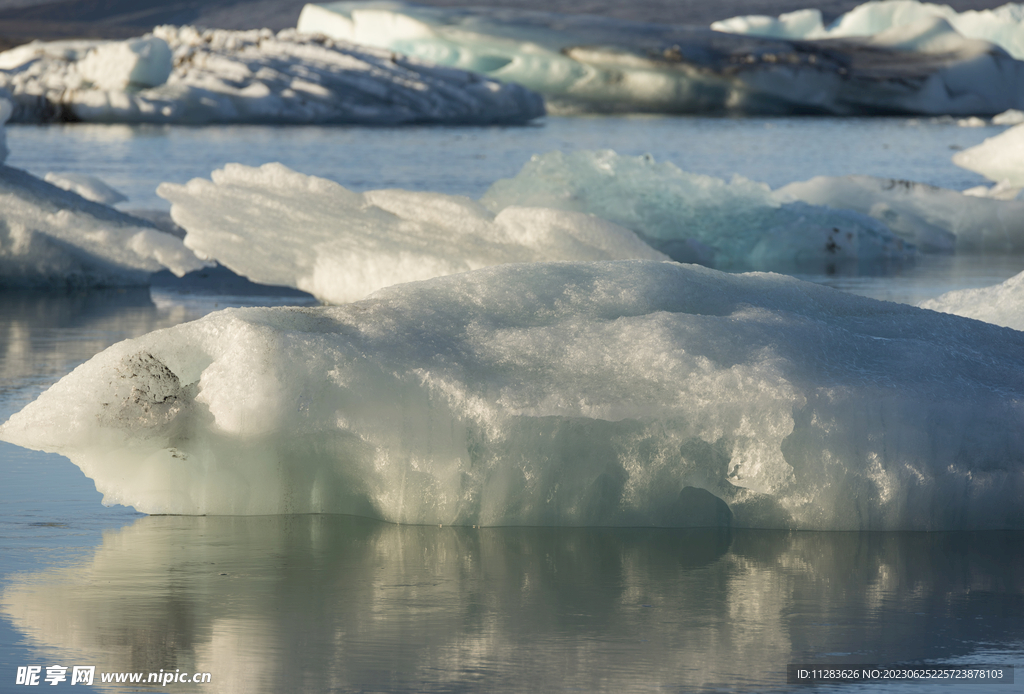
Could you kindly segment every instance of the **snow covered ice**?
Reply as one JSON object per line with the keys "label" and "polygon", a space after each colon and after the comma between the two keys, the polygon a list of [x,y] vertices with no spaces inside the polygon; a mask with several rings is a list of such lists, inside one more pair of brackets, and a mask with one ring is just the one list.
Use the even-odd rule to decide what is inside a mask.
{"label": "snow covered ice", "polygon": [[651,156],[629,157],[606,151],[553,152],[534,156],[514,178],[495,182],[480,200],[494,212],[515,204],[590,212],[636,232],[675,260],[732,269],[782,269],[823,267],[845,262],[874,265],[913,257],[914,246],[897,236],[883,224],[863,214],[802,203],[772,192],[768,186],[736,176],[730,183],[710,176],[685,172],[668,162],[657,163]]}
{"label": "snow covered ice", "polygon": [[361,299],[381,287],[506,263],[553,260],[666,259],[627,229],[583,213],[510,206],[496,215],[466,197],[399,190],[381,190],[358,194],[328,180],[298,173],[276,163],[256,168],[230,164],[212,174],[212,180],[194,179],[184,186],[162,183],[157,192],[172,203],[172,219],[188,231],[184,243],[203,257],[213,259],[255,282],[295,287],[333,304]]}
{"label": "snow covered ice", "polygon": [[[24,171],[0,164],[0,288],[55,288],[97,286],[121,286],[145,284],[151,273],[167,269],[180,276],[208,265],[182,244],[181,240],[158,230],[145,220],[130,216],[34,177]],[[3,141],[2,116],[11,110],[8,102],[0,97],[0,145]]]}
{"label": "snow covered ice", "polygon": [[69,456],[96,483],[106,502],[130,505],[146,513],[211,514],[348,513],[407,523],[509,525],[723,525],[817,529],[925,530],[1024,527],[1024,466],[1021,462],[1024,334],[975,321],[855,296],[778,275],[733,275],[669,262],[617,261],[507,265],[388,288],[363,301],[337,307],[233,309],[112,346],[77,369],[0,427],[2,440]]}
{"label": "snow covered ice", "polygon": [[393,50],[436,63],[475,71],[506,82],[521,84],[543,94],[552,109],[560,111],[721,112],[784,114],[796,113],[849,114],[907,113],[991,116],[1024,105],[1024,64],[998,45],[982,39],[965,38],[940,17],[927,16],[920,22],[897,26],[874,36],[816,41],[726,33],[708,28],[639,23],[592,16],[520,11],[504,8],[444,8],[382,2],[335,2],[305,5],[297,29]]}
{"label": "snow covered ice", "polygon": [[145,37],[119,42],[91,41],[35,42],[0,53],[0,87],[10,90],[16,103],[14,120],[21,122],[74,121],[184,123],[454,123],[467,124],[522,123],[544,114],[542,98],[517,85],[505,85],[461,70],[439,67],[379,50],[319,37],[301,36],[291,29],[275,34],[267,30],[233,31],[161,26]]}

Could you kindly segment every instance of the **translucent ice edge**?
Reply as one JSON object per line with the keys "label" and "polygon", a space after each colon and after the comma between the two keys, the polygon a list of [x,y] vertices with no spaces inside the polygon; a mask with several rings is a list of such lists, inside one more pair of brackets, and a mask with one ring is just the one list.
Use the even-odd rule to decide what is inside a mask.
{"label": "translucent ice edge", "polygon": [[234,31],[162,26],[143,37],[126,41],[38,41],[0,53],[0,87],[9,90],[16,103],[14,119],[22,122],[71,121],[185,123],[352,123],[359,124],[456,123],[464,124],[523,123],[544,114],[542,98],[517,85],[504,85],[465,71],[432,65],[384,51],[320,37],[303,36],[289,29],[275,35],[268,30]]}
{"label": "translucent ice edge", "polygon": [[81,366],[0,427],[3,441],[67,455],[95,481],[107,504],[127,504],[147,513],[208,514],[351,513],[411,524],[719,526],[852,530],[1024,528],[1023,333],[907,306],[869,300],[777,275],[736,275],[661,261],[508,265],[389,288],[360,303],[315,309],[231,309],[113,346]]}
{"label": "translucent ice edge", "polygon": [[508,8],[443,8],[380,0],[368,2],[334,2],[305,5],[298,21],[297,30],[384,48],[440,64],[470,70],[502,81],[520,84],[545,95],[550,108],[561,111],[721,112],[791,114],[821,113],[838,115],[910,113],[991,116],[1024,105],[1024,64],[996,45],[985,40],[964,38],[941,17],[932,17],[870,37],[822,41],[725,33],[707,28],[631,22],[592,16],[520,11]]}

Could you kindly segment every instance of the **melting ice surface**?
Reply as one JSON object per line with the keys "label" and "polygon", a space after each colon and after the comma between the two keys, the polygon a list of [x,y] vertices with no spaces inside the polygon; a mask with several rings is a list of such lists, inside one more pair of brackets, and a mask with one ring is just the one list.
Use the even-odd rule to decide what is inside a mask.
{"label": "melting ice surface", "polygon": [[194,179],[184,186],[162,183],[158,193],[172,202],[172,217],[187,230],[185,245],[258,283],[296,287],[332,304],[362,299],[377,289],[403,282],[421,280],[504,263],[563,260],[667,259],[628,230],[585,213],[511,206],[495,214],[466,197],[391,189],[356,193],[325,179],[301,174],[275,163],[256,168],[233,164],[212,173],[212,181]]}
{"label": "melting ice surface", "polygon": [[1010,278],[1002,283],[988,287],[951,291],[920,304],[924,308],[967,317],[1018,330],[1024,330],[1024,272]]}
{"label": "melting ice surface", "polygon": [[1024,105],[1024,63],[987,40],[965,38],[939,16],[868,37],[818,41],[725,33],[706,28],[639,23],[598,17],[492,8],[435,8],[406,3],[380,2],[335,2],[305,5],[298,22],[298,30],[393,50],[444,65],[475,71],[503,81],[521,84],[542,93],[554,109],[606,111],[870,114],[897,113],[992,115]]}
{"label": "melting ice surface", "polygon": [[541,98],[517,85],[505,85],[461,70],[439,67],[383,51],[319,37],[302,36],[289,29],[276,35],[268,30],[240,32],[161,26],[145,37],[120,42],[90,41],[35,42],[0,53],[0,88],[8,88],[17,103],[14,119],[21,122],[74,121],[178,123],[455,123],[468,124],[523,123],[544,114]]}
{"label": "melting ice surface", "polygon": [[93,478],[106,500],[150,513],[208,514],[351,513],[407,523],[507,525],[722,525],[824,529],[909,529],[1024,528],[1024,467],[1020,463],[1024,334],[953,316],[857,297],[778,275],[735,275],[662,261],[507,265],[388,288],[359,303],[316,309],[234,309],[118,344],[81,366],[0,428],[0,438],[18,445],[63,453]]}

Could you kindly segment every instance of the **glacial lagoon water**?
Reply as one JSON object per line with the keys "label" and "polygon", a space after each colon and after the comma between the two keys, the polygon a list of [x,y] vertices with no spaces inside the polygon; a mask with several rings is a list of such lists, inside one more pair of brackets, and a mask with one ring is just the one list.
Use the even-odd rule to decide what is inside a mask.
{"label": "glacial lagoon water", "polygon": [[[877,684],[813,688],[786,684],[786,664],[1024,664],[1024,533],[796,533],[780,531],[550,528],[479,528],[400,526],[344,516],[222,517],[149,517],[122,507],[104,508],[92,484],[67,459],[0,445],[0,691],[25,691],[14,683],[20,666],[90,665],[100,672],[210,672],[211,684],[152,687],[100,683],[72,691],[290,692],[347,691],[1021,691],[1024,685]],[[955,150],[975,145],[1003,128],[966,128],[945,120],[872,119],[548,118],[540,125],[518,128],[184,128],[104,126],[9,126],[10,164],[41,176],[51,170],[95,174],[130,196],[123,208],[167,208],[153,191],[160,181],[184,182],[233,161],[253,165],[274,161],[360,190],[395,187],[479,196],[495,179],[514,175],[531,154],[555,150],[612,148],[623,154],[650,153],[688,170],[727,178],[735,173],[776,186],[818,175],[871,174],[965,189],[983,181],[948,161]],[[109,344],[232,306],[312,303],[300,296],[236,295],[233,288],[165,287],[53,295],[10,293],[0,296],[0,420],[5,420],[70,370]],[[825,275],[809,279],[877,298],[916,302],[955,288],[994,284],[1024,269],[1024,257],[935,256],[875,276]]]}

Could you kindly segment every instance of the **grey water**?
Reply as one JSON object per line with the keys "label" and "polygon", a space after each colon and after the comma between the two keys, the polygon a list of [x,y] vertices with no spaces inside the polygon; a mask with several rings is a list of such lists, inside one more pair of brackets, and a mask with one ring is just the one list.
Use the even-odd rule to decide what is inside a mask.
{"label": "grey water", "polygon": [[[688,691],[1023,691],[1024,684],[879,683],[812,687],[787,683],[787,664],[1024,665],[1024,533],[831,533],[657,529],[409,527],[344,516],[238,517],[149,517],[124,507],[104,507],[92,484],[67,458],[0,445],[0,692],[27,691],[15,681],[20,666],[95,666],[96,682],[71,691],[279,692]],[[253,165],[276,161],[359,190],[395,187],[478,196],[496,179],[514,175],[531,154],[557,150],[610,148],[625,154],[649,154],[687,170],[727,178],[737,174],[775,186],[820,175],[870,174],[965,189],[984,180],[951,164],[950,155],[1004,129],[959,127],[954,120],[862,119],[548,118],[540,125],[518,128],[329,128],[84,126],[8,127],[9,163],[41,176],[50,171],[96,174],[131,198],[122,208],[167,208],[154,191],[161,181],[182,183],[233,161]],[[0,294],[0,422],[5,420],[78,365],[114,342],[194,319],[228,306],[311,303],[303,298],[168,285],[147,289]],[[990,285],[1024,270],[1024,258],[1009,256],[934,256],[882,276],[812,276],[807,279],[878,298],[914,302],[955,288]],[[100,684],[100,672],[210,672],[210,684]]]}

